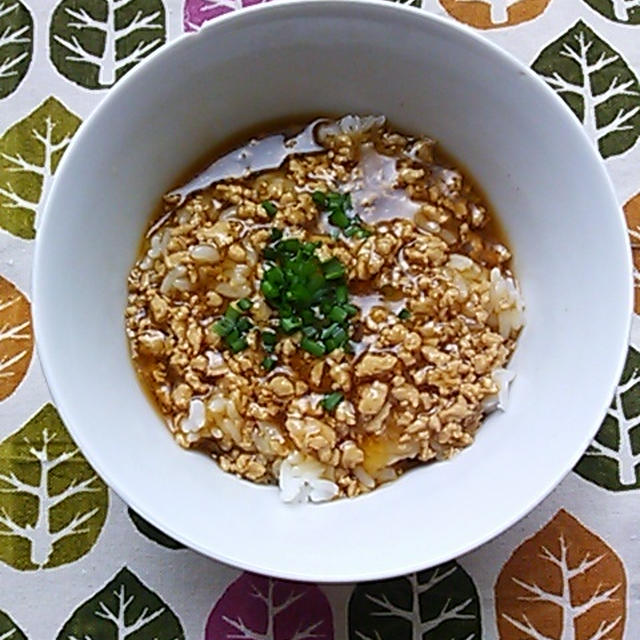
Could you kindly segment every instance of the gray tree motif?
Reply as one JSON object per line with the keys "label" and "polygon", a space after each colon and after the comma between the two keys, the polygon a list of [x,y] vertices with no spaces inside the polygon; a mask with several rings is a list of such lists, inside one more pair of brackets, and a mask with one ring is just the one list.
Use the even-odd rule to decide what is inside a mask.
{"label": "gray tree motif", "polygon": [[615,17],[619,20],[623,22],[628,22],[630,17],[630,11],[635,8],[640,8],[640,0],[613,0],[613,9]]}
{"label": "gray tree motif", "polygon": [[503,24],[508,21],[508,8],[522,0],[460,0],[464,2],[476,1],[489,5],[491,22],[496,25]]}

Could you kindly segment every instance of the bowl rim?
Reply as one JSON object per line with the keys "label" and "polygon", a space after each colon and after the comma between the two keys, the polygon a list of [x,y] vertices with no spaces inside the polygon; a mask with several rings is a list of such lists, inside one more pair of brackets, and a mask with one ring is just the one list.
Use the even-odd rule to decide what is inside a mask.
{"label": "bowl rim", "polygon": [[283,579],[320,583],[346,583],[386,579],[422,570],[451,560],[468,553],[489,542],[512,527],[540,504],[563,480],[582,456],[600,426],[608,404],[604,405],[572,457],[568,460],[561,474],[553,477],[513,514],[483,536],[429,561],[428,567],[419,558],[404,566],[392,569],[361,570],[347,574],[320,576],[300,572],[293,568],[282,569],[265,564],[260,566],[201,545],[156,519],[144,506],[130,497],[127,488],[112,478],[108,468],[95,458],[90,444],[72,420],[57,379],[55,357],[50,352],[46,337],[48,332],[44,322],[44,314],[38,312],[43,304],[41,276],[44,266],[45,240],[53,223],[54,214],[51,203],[55,201],[60,182],[56,177],[63,174],[76,148],[88,134],[88,124],[118,98],[119,88],[131,85],[152,66],[160,64],[191,39],[212,37],[217,30],[226,29],[227,25],[258,20],[263,14],[273,20],[292,11],[323,7],[336,10],[348,4],[373,7],[392,16],[404,13],[424,22],[435,24],[444,29],[455,31],[495,54],[565,110],[566,116],[563,126],[573,128],[573,133],[583,138],[597,163],[601,178],[619,215],[608,215],[609,222],[625,240],[626,297],[623,302],[626,319],[618,318],[617,323],[624,322],[624,332],[620,334],[615,376],[608,387],[608,398],[613,397],[626,361],[633,308],[633,266],[626,221],[611,178],[603,160],[578,120],[560,96],[547,85],[542,78],[512,54],[488,39],[469,26],[444,16],[411,6],[381,0],[277,0],[247,7],[239,11],[229,12],[206,23],[196,32],[185,32],[165,44],[136,66],[114,85],[83,122],[60,161],[44,206],[35,243],[31,277],[34,332],[39,359],[50,394],[67,429],[94,470],[125,503],[154,526],[200,554],[239,569]]}

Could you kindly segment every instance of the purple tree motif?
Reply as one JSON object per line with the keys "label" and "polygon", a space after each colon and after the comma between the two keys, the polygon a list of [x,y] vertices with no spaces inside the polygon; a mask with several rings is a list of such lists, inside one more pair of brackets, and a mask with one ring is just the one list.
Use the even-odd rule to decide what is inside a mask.
{"label": "purple tree motif", "polygon": [[243,573],[238,579],[231,583],[214,607],[208,618],[205,633],[205,640],[333,640],[334,634],[331,608],[325,594],[315,585],[279,580],[248,573]]}
{"label": "purple tree motif", "polygon": [[185,31],[197,31],[204,23],[228,12],[269,1],[270,0],[185,0],[183,21]]}

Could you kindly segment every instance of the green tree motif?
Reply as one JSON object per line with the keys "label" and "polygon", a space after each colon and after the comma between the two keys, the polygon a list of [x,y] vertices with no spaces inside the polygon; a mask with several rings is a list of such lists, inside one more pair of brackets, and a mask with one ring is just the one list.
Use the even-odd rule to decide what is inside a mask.
{"label": "green tree motif", "polygon": [[630,24],[640,24],[640,0],[583,0],[590,6],[600,14],[612,20],[619,22]]}
{"label": "green tree motif", "polygon": [[128,510],[128,514],[134,525],[141,534],[158,544],[167,548],[176,550],[186,548],[181,543],[175,540],[154,526],[130,508]]}
{"label": "green tree motif", "polygon": [[33,54],[33,19],[29,11],[20,0],[1,0],[0,5],[0,98],[4,98],[15,91],[27,73]]}
{"label": "green tree motif", "polygon": [[17,236],[28,239],[34,238],[40,206],[44,201],[61,158],[71,139],[82,121],[54,97],[50,97],[26,117],[9,128],[0,139],[0,227]]}
{"label": "green tree motif", "polygon": [[166,13],[162,0],[62,0],[53,13],[50,30],[50,50],[53,63],[63,76],[84,87],[92,89],[108,88],[136,64],[166,41]]}
{"label": "green tree motif", "polygon": [[0,443],[0,560],[20,570],[29,570],[54,567],[72,562],[86,554],[94,545],[104,524],[108,506],[108,489],[76,447],[53,405],[47,404],[19,430]]}
{"label": "green tree motif", "polygon": [[480,606],[477,591],[469,575],[455,562],[449,562],[435,568],[393,579],[377,582],[364,583],[356,586],[350,599],[348,611],[349,640],[458,640],[481,640]]}
{"label": "green tree motif", "polygon": [[6,613],[0,611],[0,640],[27,640],[26,636]]}
{"label": "green tree motif", "polygon": [[604,158],[620,154],[634,145],[640,135],[640,84],[629,66],[618,53],[583,22],[579,21],[572,28],[542,51],[532,66],[565,101],[581,121],[587,133],[599,149]]}
{"label": "green tree motif", "polygon": [[78,607],[64,625],[58,635],[56,640],[136,640],[184,640],[184,632],[180,621],[164,602],[144,585],[131,571],[125,567],[116,574],[112,580],[93,596]]}
{"label": "green tree motif", "polygon": [[613,401],[597,434],[586,453],[575,467],[575,471],[582,477],[597,485],[613,491],[622,491],[640,488],[640,353],[630,346],[622,377],[614,395]]}

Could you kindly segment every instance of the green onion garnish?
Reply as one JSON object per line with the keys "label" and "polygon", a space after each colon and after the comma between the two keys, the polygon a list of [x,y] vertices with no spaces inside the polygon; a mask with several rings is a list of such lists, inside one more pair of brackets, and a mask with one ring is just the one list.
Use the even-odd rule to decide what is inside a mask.
{"label": "green onion garnish", "polygon": [[275,345],[277,341],[277,336],[275,332],[269,331],[262,331],[262,338],[263,344],[271,347]]}
{"label": "green onion garnish", "polygon": [[317,357],[324,355],[326,350],[325,345],[321,342],[311,339],[305,336],[301,341],[300,346],[306,351]]}
{"label": "green onion garnish", "polygon": [[249,346],[245,335],[254,327],[252,321],[244,312],[248,311],[252,305],[251,300],[244,298],[239,300],[233,305],[229,305],[222,316],[213,324],[212,329],[215,333],[222,337],[227,347],[235,354]]}
{"label": "green onion garnish", "polygon": [[407,320],[411,315],[410,311],[406,308],[404,308],[398,313],[398,317],[403,320]]}
{"label": "green onion garnish", "polygon": [[213,330],[219,335],[223,337],[228,335],[232,331],[234,327],[234,322],[226,317],[223,317],[213,325]]}
{"label": "green onion garnish", "polygon": [[[300,347],[318,358],[337,348],[349,349],[350,319],[359,309],[348,302],[349,294],[346,282],[346,268],[340,260],[334,257],[322,262],[315,253],[321,243],[315,242],[303,242],[294,237],[282,238],[282,232],[275,233],[273,229],[270,241],[264,249],[263,256],[266,262],[260,288],[269,306],[278,312],[277,321],[272,321],[271,326],[275,331],[263,332],[263,345],[268,354],[272,352],[279,336],[301,332]],[[348,197],[337,194],[321,195],[314,198],[319,201],[323,198],[328,202],[348,204]]]}
{"label": "green onion garnish", "polygon": [[335,391],[336,392],[326,393],[321,402],[322,406],[328,411],[332,411],[336,409],[336,408],[344,398],[343,394],[341,392]]}
{"label": "green onion garnish", "polygon": [[246,339],[242,336],[241,336],[231,341],[227,344],[233,353],[237,353],[245,349],[248,345]]}
{"label": "green onion garnish", "polygon": [[324,192],[317,190],[312,193],[312,199],[315,204],[321,208],[326,208],[327,204],[327,198]]}
{"label": "green onion garnish", "polygon": [[280,325],[285,333],[290,333],[298,329],[302,326],[302,320],[299,318],[290,316],[292,317],[285,317],[280,319]]}
{"label": "green onion garnish", "polygon": [[343,308],[338,306],[334,306],[329,313],[329,318],[336,322],[342,322],[347,319],[348,315],[347,311]]}
{"label": "green onion garnish", "polygon": [[273,202],[264,200],[261,204],[261,205],[264,210],[270,217],[274,217],[276,215],[277,211],[276,205]]}
{"label": "green onion garnish", "polygon": [[316,191],[312,193],[312,198],[317,207],[322,211],[328,213],[328,220],[330,224],[341,229],[346,237],[351,237],[364,238],[371,235],[371,231],[365,227],[361,218],[357,215],[350,217],[347,212],[353,209],[350,194],[342,194],[338,192],[328,192]]}

